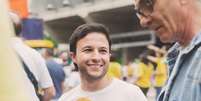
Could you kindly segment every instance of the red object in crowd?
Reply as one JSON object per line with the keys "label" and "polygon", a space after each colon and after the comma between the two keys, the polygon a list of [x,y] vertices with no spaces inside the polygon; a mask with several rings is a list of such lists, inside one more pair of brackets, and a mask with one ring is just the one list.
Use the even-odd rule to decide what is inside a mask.
{"label": "red object in crowd", "polygon": [[23,18],[27,18],[29,14],[28,9],[28,1],[26,0],[9,0],[9,5],[11,10],[16,12],[19,13],[20,17]]}

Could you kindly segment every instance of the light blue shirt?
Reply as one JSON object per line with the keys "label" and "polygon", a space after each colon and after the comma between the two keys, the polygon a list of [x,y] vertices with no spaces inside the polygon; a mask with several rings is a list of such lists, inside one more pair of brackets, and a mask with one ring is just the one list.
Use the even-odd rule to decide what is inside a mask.
{"label": "light blue shirt", "polygon": [[168,81],[166,85],[163,89],[158,99],[158,101],[201,101],[201,33],[200,33],[195,36],[191,42],[187,47],[183,48],[177,43],[170,49],[167,59],[168,64],[169,68],[169,76],[170,74]]}

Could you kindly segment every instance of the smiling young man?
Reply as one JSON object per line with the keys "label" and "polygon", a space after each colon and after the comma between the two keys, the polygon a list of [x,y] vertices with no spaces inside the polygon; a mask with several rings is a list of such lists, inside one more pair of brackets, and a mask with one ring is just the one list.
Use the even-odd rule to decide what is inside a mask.
{"label": "smiling young man", "polygon": [[81,79],[81,85],[78,86],[73,89],[62,96],[59,101],[147,101],[145,97],[138,87],[135,86],[131,84],[128,84],[124,82],[114,78],[110,78],[106,75],[110,60],[111,45],[111,41],[109,37],[109,34],[107,30],[103,25],[99,24],[86,24],[79,26],[73,33],[70,39],[70,51],[71,57],[74,63],[75,67],[79,69],[79,71]]}
{"label": "smiling young man", "polygon": [[166,85],[159,96],[158,101],[201,101],[201,47],[200,49],[201,43],[201,0],[134,0],[135,10],[142,26],[147,27],[155,31],[157,36],[161,39],[162,42],[175,42],[175,45],[169,50],[167,59],[169,70],[169,75],[170,73],[169,79]]}

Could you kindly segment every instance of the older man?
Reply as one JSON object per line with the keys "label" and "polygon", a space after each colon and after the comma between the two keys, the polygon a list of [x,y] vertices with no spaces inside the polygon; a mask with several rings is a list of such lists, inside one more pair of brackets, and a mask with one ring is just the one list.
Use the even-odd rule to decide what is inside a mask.
{"label": "older man", "polygon": [[155,31],[157,36],[161,39],[162,42],[175,42],[175,44],[169,51],[168,55],[169,75],[170,73],[169,79],[166,85],[159,96],[158,101],[201,101],[201,47],[200,49],[201,41],[201,0],[134,0],[135,10],[142,26],[147,27]]}

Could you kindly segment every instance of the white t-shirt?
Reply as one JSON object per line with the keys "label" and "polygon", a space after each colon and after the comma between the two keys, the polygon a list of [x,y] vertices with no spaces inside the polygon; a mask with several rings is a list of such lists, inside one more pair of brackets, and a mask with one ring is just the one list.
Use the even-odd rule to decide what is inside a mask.
{"label": "white t-shirt", "polygon": [[[47,88],[53,86],[53,83],[48,71],[48,69],[47,69],[45,61],[40,54],[41,53],[39,53],[35,50],[24,44],[24,43],[21,39],[17,37],[13,37],[11,42],[12,46],[15,51],[22,59],[27,66],[34,75],[38,82],[40,88]],[[32,90],[31,93],[36,92]],[[32,84],[30,80],[28,81]],[[32,96],[36,96],[35,94]],[[34,89],[33,85],[32,86]],[[33,100],[36,101],[38,100]]]}
{"label": "white t-shirt", "polygon": [[146,97],[144,95],[140,89],[136,86],[127,83],[117,79],[113,79],[112,83],[103,89],[98,91],[93,92],[89,92],[85,91],[82,90],[80,85],[68,92],[63,95],[62,96],[59,100],[60,101],[147,101]]}

